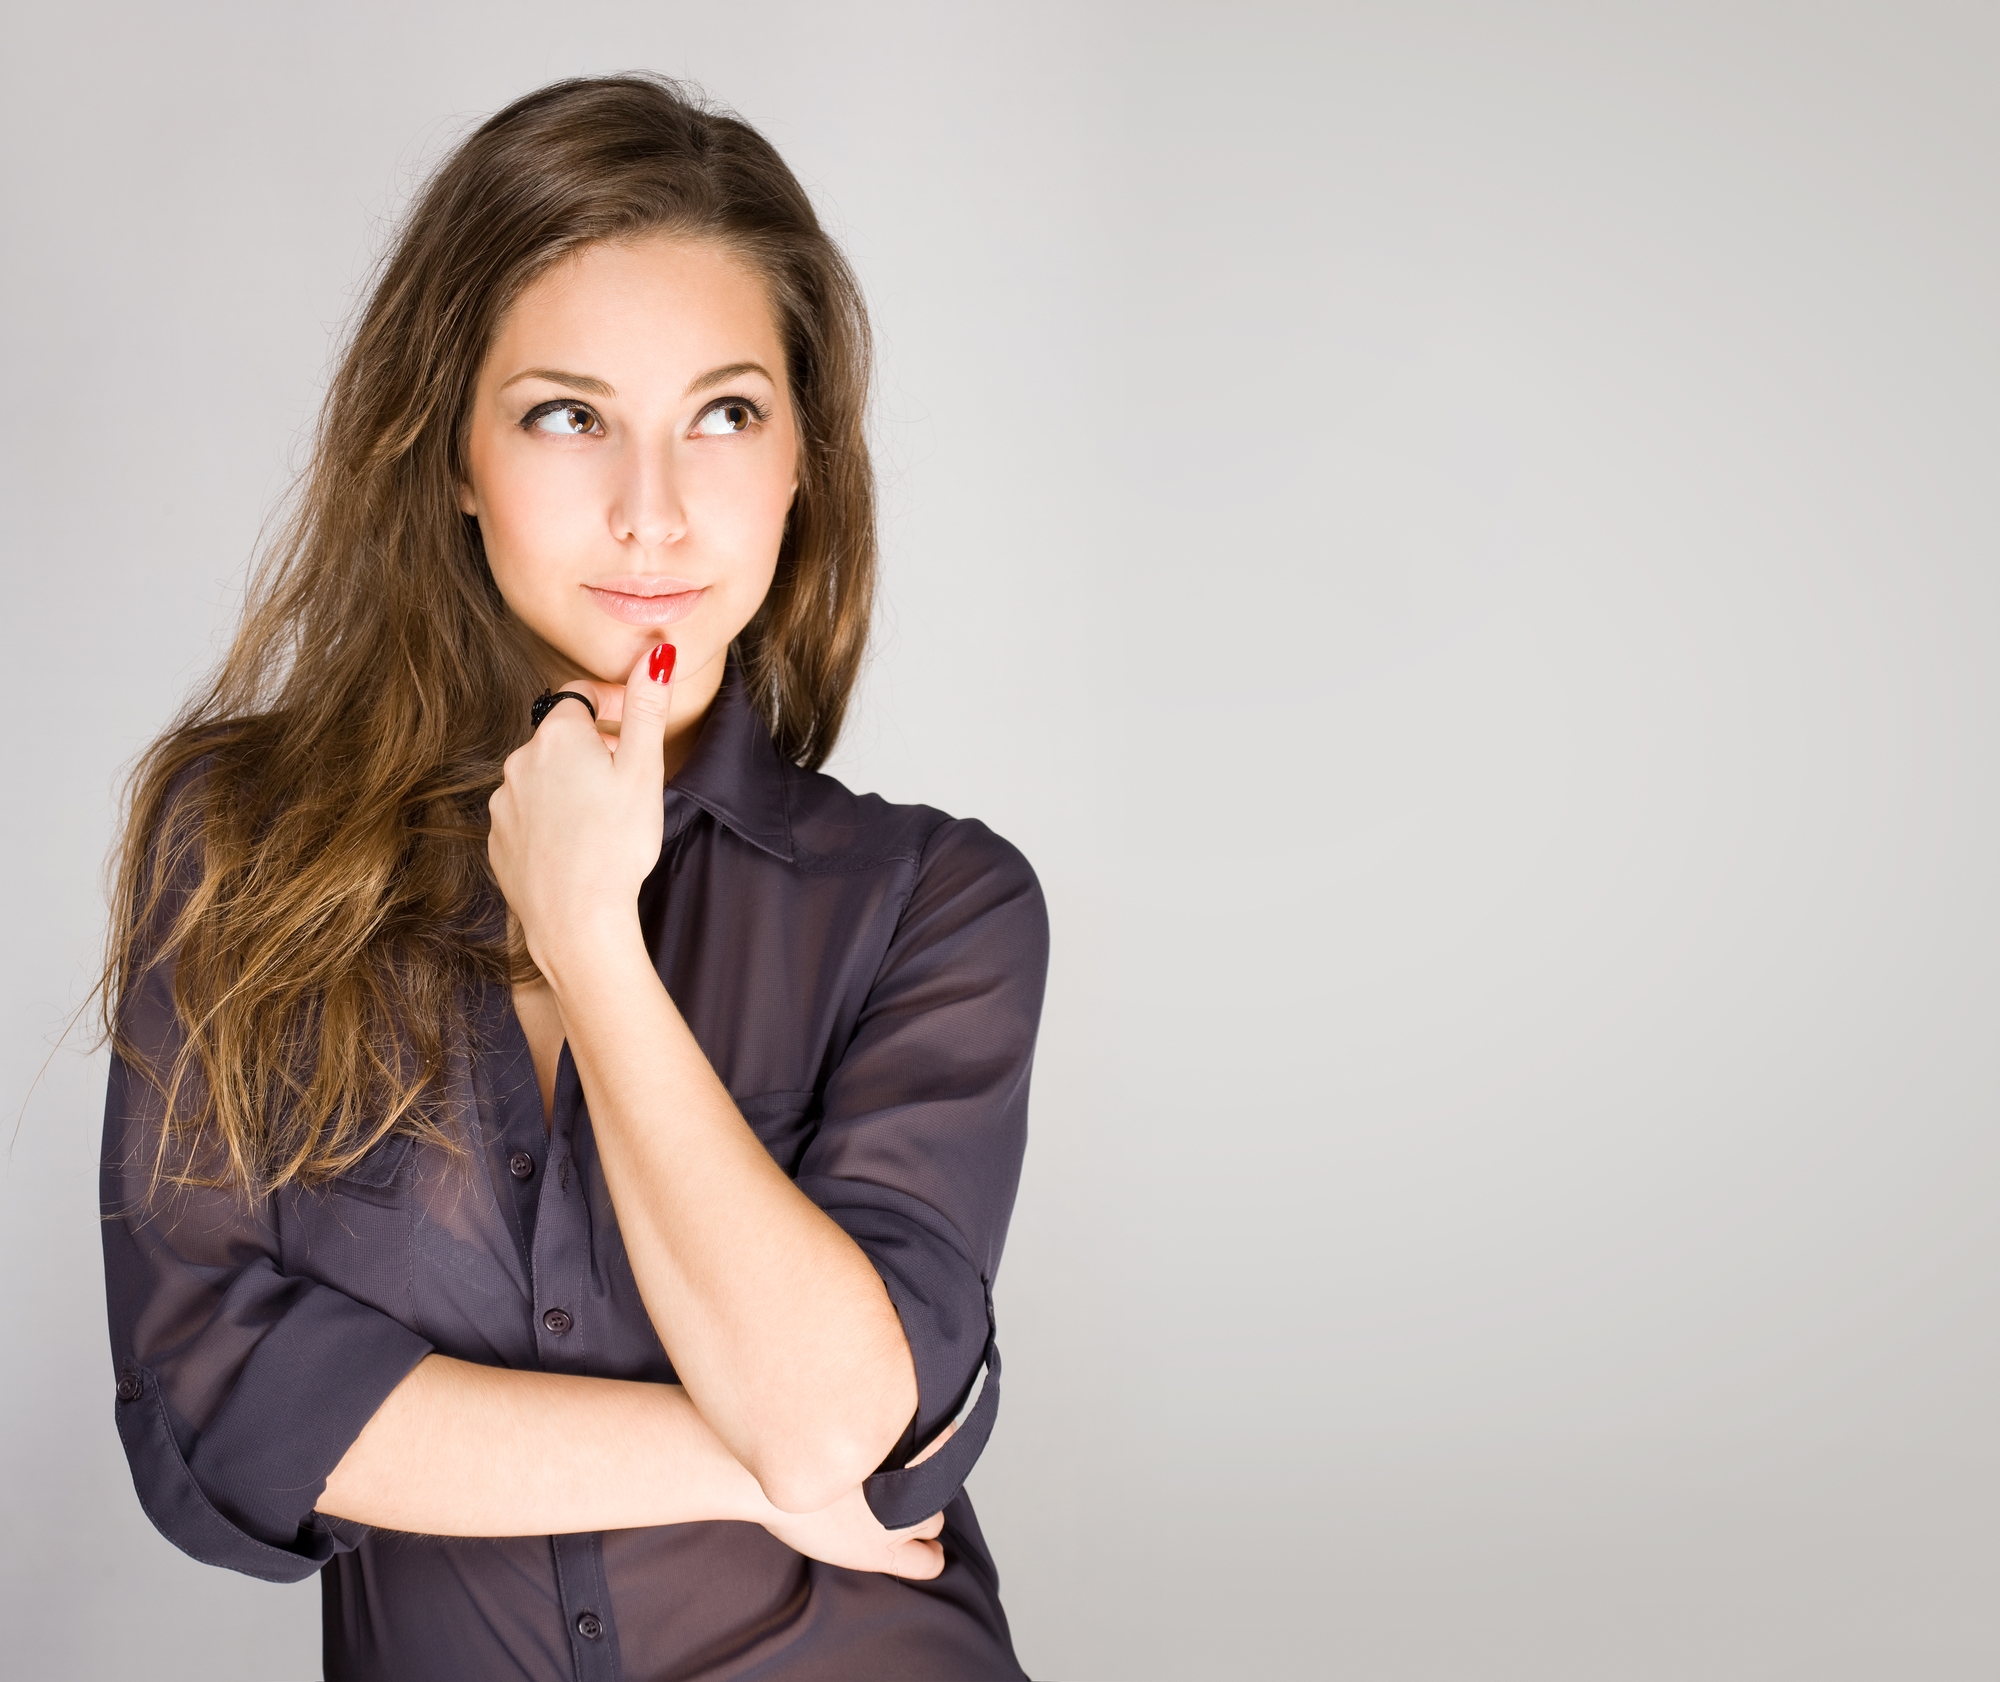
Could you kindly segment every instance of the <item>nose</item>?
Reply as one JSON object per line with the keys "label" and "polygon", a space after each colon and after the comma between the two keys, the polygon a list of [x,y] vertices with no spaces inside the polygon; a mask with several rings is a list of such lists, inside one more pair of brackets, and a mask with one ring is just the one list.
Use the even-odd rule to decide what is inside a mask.
{"label": "nose", "polygon": [[630,453],[609,514],[614,536],[622,543],[631,542],[648,552],[668,547],[686,535],[687,519],[668,448],[656,446],[637,448]]}

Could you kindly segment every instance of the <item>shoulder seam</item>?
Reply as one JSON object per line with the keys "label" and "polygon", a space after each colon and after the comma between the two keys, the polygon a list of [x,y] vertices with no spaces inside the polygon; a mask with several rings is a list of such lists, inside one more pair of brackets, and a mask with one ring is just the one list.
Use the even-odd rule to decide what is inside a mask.
{"label": "shoulder seam", "polygon": [[[938,830],[956,821],[949,815],[921,803],[880,802],[889,812],[922,813],[928,820],[913,833],[903,823],[895,826],[900,832],[880,847],[823,851],[801,841],[795,819],[797,787],[809,777],[825,773],[809,773],[792,766],[786,789],[786,810],[793,869],[809,875],[849,874],[874,868],[903,864],[919,866]],[[857,795],[835,779],[827,777],[848,799],[858,802],[873,797]]]}

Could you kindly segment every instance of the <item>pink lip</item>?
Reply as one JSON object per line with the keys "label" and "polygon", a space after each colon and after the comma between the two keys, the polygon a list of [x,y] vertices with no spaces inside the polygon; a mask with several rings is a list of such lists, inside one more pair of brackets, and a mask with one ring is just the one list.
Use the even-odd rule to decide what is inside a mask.
{"label": "pink lip", "polygon": [[662,626],[681,621],[695,610],[707,588],[669,577],[627,576],[609,579],[600,584],[582,586],[600,611],[622,623],[638,626]]}

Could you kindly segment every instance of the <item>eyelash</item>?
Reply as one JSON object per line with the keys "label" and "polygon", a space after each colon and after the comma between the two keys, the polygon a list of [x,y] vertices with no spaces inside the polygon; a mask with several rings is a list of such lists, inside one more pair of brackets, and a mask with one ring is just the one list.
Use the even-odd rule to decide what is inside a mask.
{"label": "eyelash", "polygon": [[[532,430],[540,418],[563,409],[577,409],[590,414],[600,428],[603,424],[601,417],[587,404],[572,399],[552,399],[534,406],[520,419],[519,426],[524,431]],[[746,396],[725,396],[712,401],[696,417],[696,424],[715,410],[728,407],[740,407],[746,409],[757,423],[769,420],[769,413],[763,404]]]}
{"label": "eyelash", "polygon": [[550,414],[567,409],[580,410],[591,415],[598,426],[602,427],[602,419],[588,405],[572,399],[555,399],[536,404],[524,414],[518,424],[523,431],[532,430],[540,419]]}
{"label": "eyelash", "polygon": [[754,421],[761,423],[770,417],[764,405],[746,396],[726,396],[717,399],[705,407],[696,418],[697,423],[718,408],[739,407],[748,410]]}

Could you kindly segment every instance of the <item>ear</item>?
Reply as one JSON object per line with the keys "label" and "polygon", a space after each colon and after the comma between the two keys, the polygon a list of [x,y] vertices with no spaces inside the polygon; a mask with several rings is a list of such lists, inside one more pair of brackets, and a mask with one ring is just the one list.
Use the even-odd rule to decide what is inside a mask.
{"label": "ear", "polygon": [[477,516],[479,512],[476,495],[468,482],[461,481],[457,488],[457,503],[461,512],[468,515]]}

